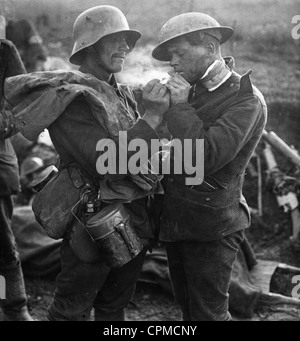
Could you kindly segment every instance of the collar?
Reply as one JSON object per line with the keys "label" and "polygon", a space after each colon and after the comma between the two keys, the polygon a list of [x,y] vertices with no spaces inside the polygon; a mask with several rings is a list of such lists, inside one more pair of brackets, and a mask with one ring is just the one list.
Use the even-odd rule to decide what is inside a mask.
{"label": "collar", "polygon": [[83,66],[80,66],[79,71],[83,73],[87,73],[92,75],[102,81],[105,81],[110,85],[117,91],[120,91],[119,86],[117,82],[114,74],[111,74],[111,76],[108,82],[105,80],[95,76],[89,67],[85,65],[81,65]]}
{"label": "collar", "polygon": [[115,87],[113,88],[117,91],[120,91],[120,88],[116,80],[116,78],[114,74],[112,74],[110,79],[108,83],[113,87]]}
{"label": "collar", "polygon": [[197,82],[195,86],[196,89],[199,85],[205,88],[210,92],[212,92],[217,89],[231,77],[233,68],[234,66],[234,58],[232,57],[226,57],[220,60],[217,60],[207,69],[205,73]]}

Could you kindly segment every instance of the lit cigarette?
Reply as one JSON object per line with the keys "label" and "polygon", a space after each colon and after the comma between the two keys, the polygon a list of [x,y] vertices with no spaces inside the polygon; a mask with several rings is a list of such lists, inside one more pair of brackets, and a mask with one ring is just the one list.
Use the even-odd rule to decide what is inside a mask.
{"label": "lit cigarette", "polygon": [[162,84],[166,84],[170,78],[169,76],[162,78],[163,79],[159,82]]}
{"label": "lit cigarette", "polygon": [[162,84],[166,84],[169,80],[170,78],[175,76],[176,75],[182,75],[185,73],[183,72],[177,72],[171,71],[173,72],[170,72],[168,76],[163,78],[161,81]]}

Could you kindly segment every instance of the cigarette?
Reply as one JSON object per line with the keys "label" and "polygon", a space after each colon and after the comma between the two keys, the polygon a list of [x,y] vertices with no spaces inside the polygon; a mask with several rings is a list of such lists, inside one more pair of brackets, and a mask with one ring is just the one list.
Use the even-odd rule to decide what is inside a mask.
{"label": "cigarette", "polygon": [[167,76],[163,78],[162,78],[160,82],[161,84],[165,84],[169,81],[170,77],[171,76]]}

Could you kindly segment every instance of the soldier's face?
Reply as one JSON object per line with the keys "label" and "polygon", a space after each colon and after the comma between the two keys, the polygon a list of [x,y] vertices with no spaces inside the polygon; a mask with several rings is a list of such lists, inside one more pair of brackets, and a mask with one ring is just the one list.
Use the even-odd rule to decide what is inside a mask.
{"label": "soldier's face", "polygon": [[97,43],[94,46],[100,59],[102,64],[106,70],[112,73],[117,73],[122,71],[126,57],[130,49],[127,43],[126,39],[126,35],[122,33],[115,33],[117,34],[110,35],[103,38]]}
{"label": "soldier's face", "polygon": [[183,36],[184,37],[179,37],[169,42],[167,47],[170,55],[171,56],[170,65],[174,70],[177,73],[181,74],[187,81],[191,83],[197,80],[203,76],[208,67],[210,63],[209,58],[206,47],[203,45],[191,45],[187,39]]}

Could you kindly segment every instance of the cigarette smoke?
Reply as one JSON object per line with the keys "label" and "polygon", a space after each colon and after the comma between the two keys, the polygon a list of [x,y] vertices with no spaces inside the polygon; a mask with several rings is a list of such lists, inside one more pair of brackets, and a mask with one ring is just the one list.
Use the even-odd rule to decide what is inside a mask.
{"label": "cigarette smoke", "polygon": [[123,71],[117,75],[118,79],[120,82],[128,85],[133,88],[142,88],[152,79],[156,78],[164,82],[169,78],[168,71],[170,71],[170,67],[168,63],[157,61],[153,58],[151,54],[154,46],[148,44],[147,46],[134,49],[132,53],[128,55],[125,64]]}

